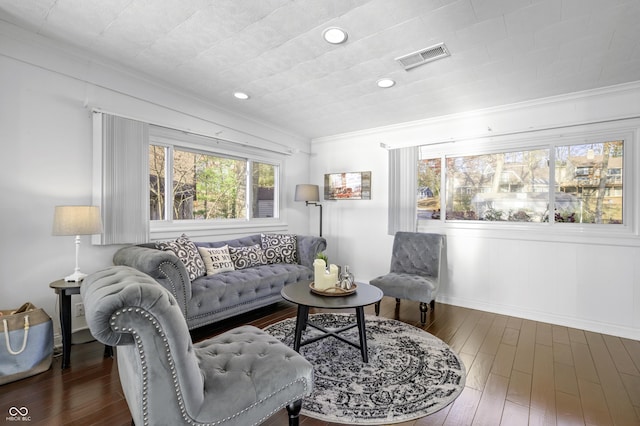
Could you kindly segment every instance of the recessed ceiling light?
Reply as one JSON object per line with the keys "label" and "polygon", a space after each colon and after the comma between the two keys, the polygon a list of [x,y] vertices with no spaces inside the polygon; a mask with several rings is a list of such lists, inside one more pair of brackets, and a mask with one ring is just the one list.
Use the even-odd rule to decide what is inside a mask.
{"label": "recessed ceiling light", "polygon": [[340,44],[346,42],[348,35],[345,30],[335,27],[331,27],[323,30],[323,37],[328,43],[335,44]]}
{"label": "recessed ceiling light", "polygon": [[395,85],[395,81],[389,78],[382,78],[377,81],[377,83],[378,87],[383,88],[389,88]]}
{"label": "recessed ceiling light", "polygon": [[249,99],[249,95],[243,92],[235,92],[234,95],[237,99],[244,100],[245,100]]}

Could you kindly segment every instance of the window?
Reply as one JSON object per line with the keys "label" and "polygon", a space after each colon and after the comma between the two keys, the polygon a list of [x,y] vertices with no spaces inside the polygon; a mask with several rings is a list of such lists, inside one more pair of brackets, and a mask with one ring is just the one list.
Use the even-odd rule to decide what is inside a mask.
{"label": "window", "polygon": [[621,140],[586,144],[566,145],[556,147],[555,162],[555,210],[554,215],[557,222],[608,224],[621,224],[623,220],[623,204],[622,177],[624,144]]}
{"label": "window", "polygon": [[441,175],[441,160],[438,158],[430,158],[428,159],[420,159],[418,162],[417,181],[417,202],[418,220],[425,219],[439,219],[441,214],[440,197]]}
{"label": "window", "polygon": [[184,232],[194,235],[228,235],[237,231],[240,233],[287,230],[280,213],[280,180],[288,150],[280,150],[277,143],[263,145],[258,139],[253,143],[249,134],[244,142],[234,142],[196,134],[101,112],[93,111],[93,151],[95,168],[93,190],[94,203],[101,207],[104,232],[94,237],[93,241],[98,244],[137,244],[165,238]]}
{"label": "window", "polygon": [[252,177],[252,217],[257,218],[269,218],[276,217],[275,206],[275,192],[276,170],[276,165],[257,162],[253,162]]}
{"label": "window", "polygon": [[149,173],[150,221],[179,221],[183,220],[202,221],[249,220],[259,218],[278,218],[277,189],[279,166],[276,160],[272,163],[254,158],[243,158],[225,153],[209,152],[203,147],[196,147],[192,144],[177,141],[169,142],[163,138],[162,144],[154,142],[149,145]]}
{"label": "window", "polygon": [[165,220],[165,182],[166,154],[167,148],[158,146],[150,145],[149,150],[149,174],[150,196],[150,220]]}
{"label": "window", "polygon": [[[546,223],[558,226],[573,226],[568,224],[623,225],[628,216],[624,214],[626,203],[623,196],[628,193],[623,186],[625,179],[625,151],[629,149],[623,137],[587,136],[557,137],[524,142],[504,141],[491,146],[493,152],[465,154],[465,149],[477,149],[477,145],[447,145],[449,152],[433,154],[439,147],[421,146],[417,168],[417,218],[419,226],[438,220],[448,222],[509,222]],[[524,148],[534,144],[536,148]],[[632,138],[628,133],[626,139]]]}
{"label": "window", "polygon": [[447,170],[446,175],[447,192],[446,197],[446,218],[450,220],[514,221],[523,222],[544,222],[549,202],[548,189],[549,183],[548,150],[531,150],[529,151],[505,152],[491,154],[450,157],[446,159]]}

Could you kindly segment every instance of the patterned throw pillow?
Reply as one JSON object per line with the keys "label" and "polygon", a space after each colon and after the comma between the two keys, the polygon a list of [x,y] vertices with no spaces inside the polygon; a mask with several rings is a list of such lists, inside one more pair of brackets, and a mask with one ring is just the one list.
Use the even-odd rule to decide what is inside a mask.
{"label": "patterned throw pillow", "polygon": [[261,234],[261,244],[266,256],[268,263],[284,263],[297,264],[297,239],[296,235],[290,234]]}
{"label": "patterned throw pillow", "polygon": [[229,246],[228,249],[235,268],[237,270],[243,269],[255,266],[264,265],[267,263],[264,253],[260,245],[256,244],[251,246],[235,247]]}
{"label": "patterned throw pillow", "polygon": [[206,275],[213,275],[222,272],[233,271],[235,268],[229,252],[228,246],[226,245],[219,248],[199,247],[197,248],[204,262],[206,269]]}
{"label": "patterned throw pillow", "polygon": [[202,258],[195,244],[184,234],[183,234],[174,241],[170,241],[157,243],[158,249],[165,251],[171,251],[182,261],[186,268],[189,275],[189,279],[192,281],[199,277],[204,276],[206,272],[206,269]]}

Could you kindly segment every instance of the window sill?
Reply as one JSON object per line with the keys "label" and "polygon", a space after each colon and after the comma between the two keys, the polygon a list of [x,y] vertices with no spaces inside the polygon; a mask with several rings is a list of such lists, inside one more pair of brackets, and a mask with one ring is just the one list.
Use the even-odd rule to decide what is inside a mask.
{"label": "window sill", "polygon": [[183,233],[194,239],[203,239],[211,237],[222,237],[226,239],[231,236],[243,236],[266,232],[286,232],[288,229],[288,224],[282,220],[274,219],[256,219],[249,222],[241,220],[235,221],[177,221],[173,222],[157,221],[150,222],[150,240],[155,241],[175,238],[179,236]]}
{"label": "window sill", "polygon": [[418,232],[439,232],[449,235],[469,236],[483,238],[502,239],[526,241],[551,242],[621,246],[640,247],[640,237],[637,232],[624,225],[591,225],[534,223],[507,223],[493,222],[489,223],[433,220],[428,222],[423,221],[417,225]]}

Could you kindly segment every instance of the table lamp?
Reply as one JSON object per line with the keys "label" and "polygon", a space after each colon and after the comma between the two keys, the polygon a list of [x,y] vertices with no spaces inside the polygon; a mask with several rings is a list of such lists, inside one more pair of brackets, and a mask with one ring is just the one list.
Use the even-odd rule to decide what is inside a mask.
{"label": "table lamp", "polygon": [[315,206],[320,207],[320,227],[319,236],[322,237],[322,206],[319,202],[319,186],[311,184],[297,184],[296,187],[294,201],[305,201],[306,206],[311,205]]}
{"label": "table lamp", "polygon": [[68,282],[80,282],[88,275],[79,271],[79,257],[80,235],[88,235],[97,234],[102,232],[102,225],[99,207],[95,206],[56,206],[55,208],[52,234],[55,236],[62,236],[75,235],[75,243],[76,247],[75,258],[75,271],[64,279]]}

